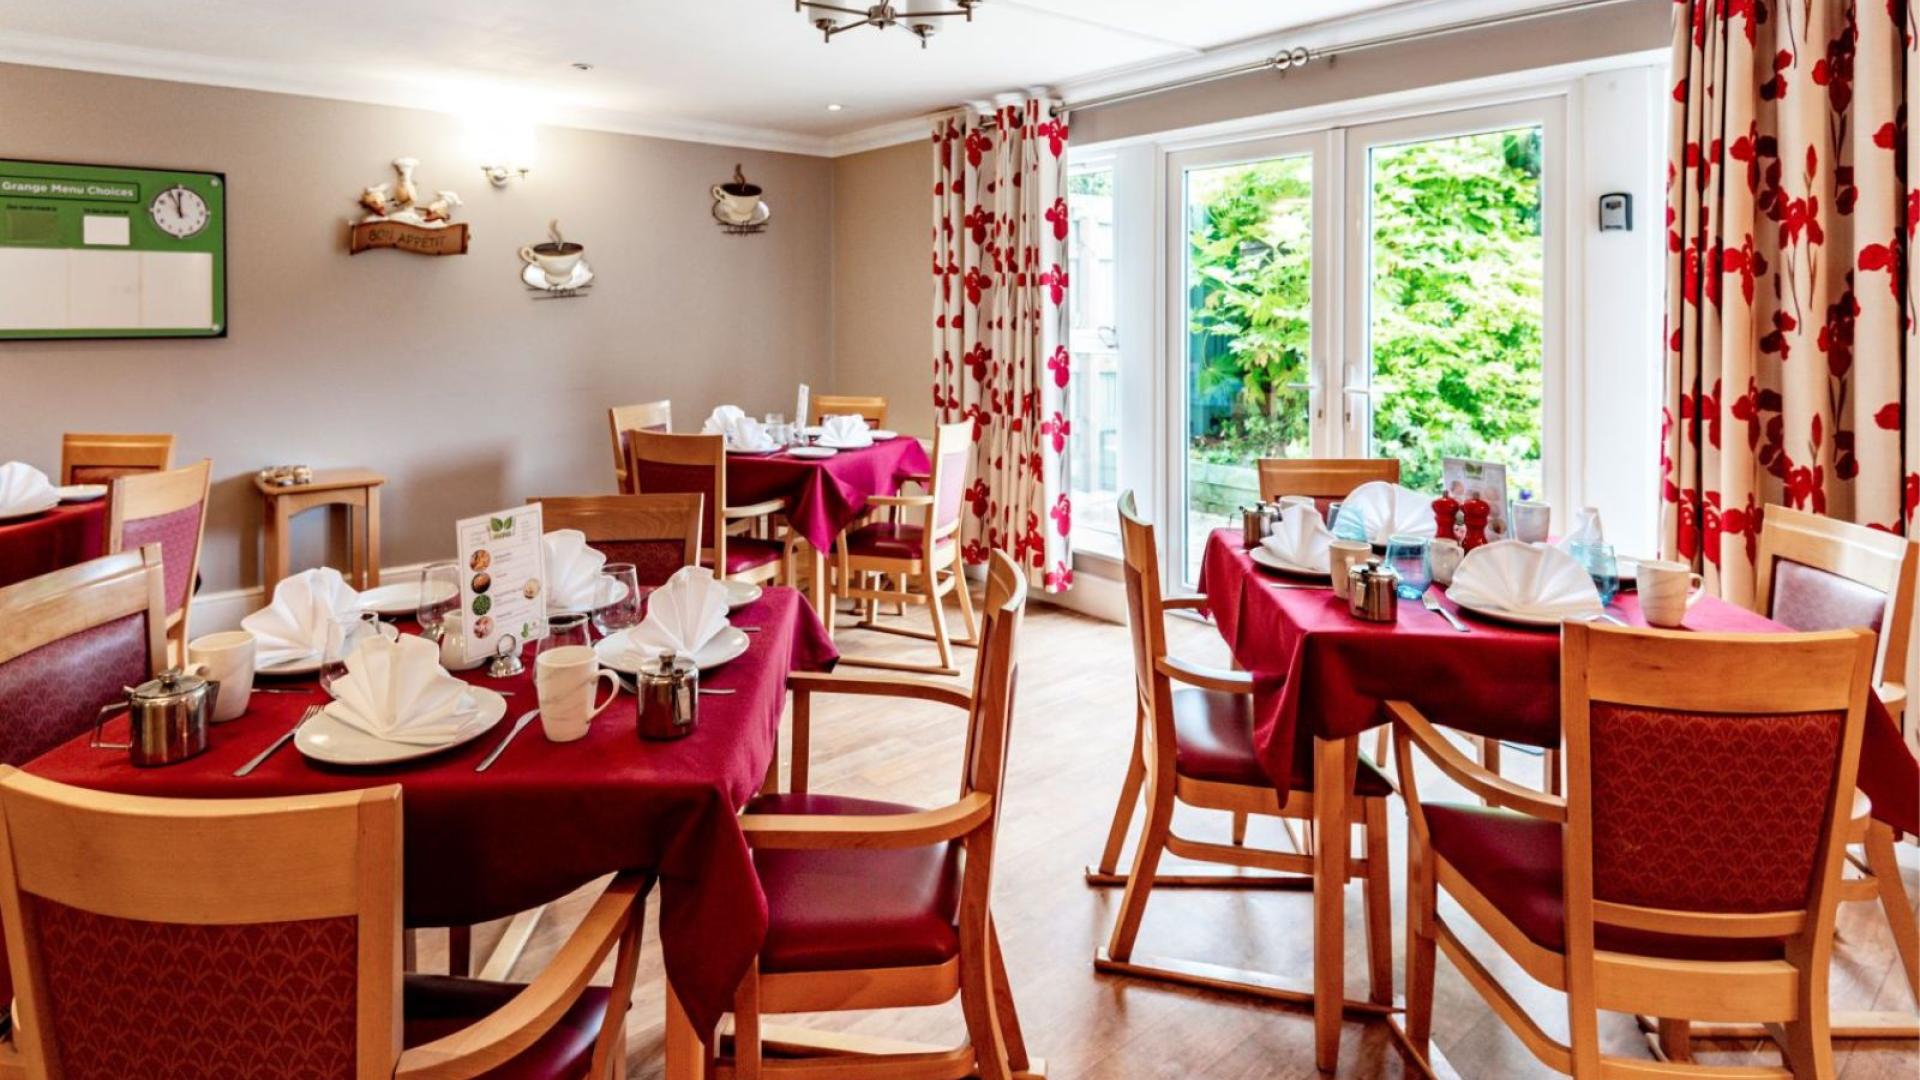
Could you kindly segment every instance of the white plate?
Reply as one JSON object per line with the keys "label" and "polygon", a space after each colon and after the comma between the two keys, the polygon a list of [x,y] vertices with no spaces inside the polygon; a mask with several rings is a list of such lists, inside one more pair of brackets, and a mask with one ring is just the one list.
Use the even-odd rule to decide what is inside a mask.
{"label": "white plate", "polygon": [[888,441],[899,437],[899,433],[895,431],[886,429],[873,429],[869,432],[874,441]]}
{"label": "white plate", "polygon": [[818,460],[834,457],[839,451],[834,448],[826,446],[804,446],[792,448],[788,451],[789,455],[797,459]]}
{"label": "white plate", "polygon": [[[749,634],[729,625],[694,654],[693,658],[700,670],[709,670],[737,658],[746,652],[750,643]],[[601,639],[593,647],[602,664],[628,675],[635,675],[643,659],[639,651],[631,646],[626,636],[627,630]]]}
{"label": "white plate", "polygon": [[1587,621],[1600,617],[1598,612],[1585,615],[1550,617],[1518,613],[1496,608],[1478,606],[1457,600],[1447,591],[1446,596],[1463,610],[1492,620],[1533,627],[1556,628],[1566,621]]}
{"label": "white plate", "polygon": [[1326,568],[1316,569],[1284,560],[1263,546],[1258,546],[1250,550],[1250,558],[1257,564],[1281,572],[1294,575],[1326,578],[1330,577],[1330,570]]}
{"label": "white plate", "polygon": [[867,448],[873,445],[871,437],[867,443],[858,445],[850,445],[822,438],[816,442],[816,447],[838,450],[854,450]]}
{"label": "white plate", "polygon": [[726,590],[729,610],[736,610],[759,599],[763,594],[762,588],[757,584],[735,580],[725,580],[721,583]]}
{"label": "white plate", "polygon": [[783,448],[776,446],[762,450],[747,449],[728,445],[725,451],[730,454],[746,456],[764,456],[777,453]]}
{"label": "white plate", "polygon": [[58,505],[60,499],[56,498],[43,504],[31,506],[25,506],[7,510],[0,510],[0,521],[17,519],[40,514],[52,509]]}
{"label": "white plate", "polygon": [[110,486],[103,484],[75,484],[55,488],[56,494],[62,502],[74,503],[95,501],[106,496]]}
{"label": "white plate", "polygon": [[438,753],[467,743],[491,730],[507,712],[506,699],[496,692],[482,687],[468,687],[468,694],[477,710],[475,716],[449,741],[434,746],[389,741],[375,737],[334,718],[325,709],[300,727],[294,744],[305,757],[335,765],[378,765],[406,761]]}
{"label": "white plate", "polygon": [[[359,593],[359,602],[362,610],[370,610],[387,617],[409,617],[416,614],[420,606],[422,591],[421,583],[416,581],[384,585]],[[457,589],[447,585],[443,599],[451,599],[457,596]]]}
{"label": "white plate", "polygon": [[317,673],[322,665],[322,657],[317,653],[306,658],[284,662],[274,666],[264,666],[256,668],[256,674],[272,676],[299,676]]}

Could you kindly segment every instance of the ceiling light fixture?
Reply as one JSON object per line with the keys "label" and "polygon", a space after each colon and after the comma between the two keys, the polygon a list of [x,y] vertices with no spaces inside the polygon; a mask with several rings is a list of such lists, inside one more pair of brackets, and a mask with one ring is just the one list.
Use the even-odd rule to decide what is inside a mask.
{"label": "ceiling light fixture", "polygon": [[[953,5],[950,9],[943,4],[932,10],[902,10],[893,3],[877,3],[863,9],[809,0],[795,0],[795,11],[807,16],[815,28],[822,32],[824,40],[830,42],[835,35],[862,26],[871,26],[882,31],[898,24],[919,39],[923,49],[939,29],[938,19],[960,16],[971,22],[975,12],[986,0],[946,0]],[[905,6],[916,7],[923,6],[910,2]],[[843,17],[850,17],[852,21],[841,21]]]}

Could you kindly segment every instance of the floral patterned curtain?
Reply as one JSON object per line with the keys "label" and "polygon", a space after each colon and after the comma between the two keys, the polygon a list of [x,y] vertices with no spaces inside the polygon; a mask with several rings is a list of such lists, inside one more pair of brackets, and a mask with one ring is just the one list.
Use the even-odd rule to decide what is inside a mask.
{"label": "floral patterned curtain", "polygon": [[1909,5],[1873,0],[1677,0],[1667,204],[1668,254],[1666,393],[1663,423],[1663,544],[1667,555],[1698,561],[1712,586],[1734,601],[1751,602],[1762,507],[1774,502],[1902,533],[1913,530],[1920,490],[1914,409],[1907,407],[1914,360],[1920,355],[1908,254],[1920,212],[1920,192],[1909,188],[1907,169],[1915,148],[1907,107],[1920,77]]}
{"label": "floral patterned curtain", "polygon": [[1065,447],[1070,431],[1066,408],[1069,381],[1066,171],[1067,119],[1053,114],[1055,102],[1036,98],[983,115],[964,110],[936,117],[933,123],[934,404],[940,423],[973,421],[975,448],[964,533],[964,558],[982,564],[991,550],[1006,550],[1048,591],[1062,591],[1072,584]]}

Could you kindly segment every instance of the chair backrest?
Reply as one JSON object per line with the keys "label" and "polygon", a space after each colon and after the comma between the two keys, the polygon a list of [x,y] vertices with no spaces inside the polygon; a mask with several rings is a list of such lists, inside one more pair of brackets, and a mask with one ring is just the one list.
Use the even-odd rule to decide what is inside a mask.
{"label": "chair backrest", "polygon": [[1864,630],[1775,635],[1732,635],[1602,628],[1571,622],[1563,625],[1561,708],[1567,759],[1568,823],[1565,862],[1569,949],[1591,944],[1592,921],[1693,936],[1780,937],[1830,933],[1870,683],[1873,642]]}
{"label": "chair backrest", "polygon": [[625,434],[632,431],[644,431],[656,433],[671,433],[671,400],[655,401],[609,408],[609,422],[614,458],[615,473],[621,493],[632,494],[632,489],[627,470],[627,450]]}
{"label": "chair backrest", "polygon": [[22,764],[90,729],[100,708],[123,698],[123,688],[145,681],[166,668],[163,565],[159,545],[148,545],[138,550],[102,557],[0,589],[0,764]]}
{"label": "chair backrest", "polygon": [[211,463],[205,459],[195,464],[162,472],[130,475],[113,484],[108,529],[108,552],[118,552],[153,543],[160,544],[164,561],[166,610],[169,617],[185,610],[193,587],[204,529]]}
{"label": "chair backrest", "polygon": [[63,785],[0,767],[0,917],[18,993],[19,1046],[30,1076],[75,1080],[174,1075],[390,1077],[400,1051],[401,788],[396,785],[325,795],[270,799],[165,799],[113,794]]}
{"label": "chair backrest", "polygon": [[1300,495],[1322,500],[1343,499],[1361,484],[1376,481],[1399,483],[1402,465],[1398,459],[1305,459],[1261,458],[1258,463],[1260,497],[1264,501],[1272,501],[1286,495]]}
{"label": "chair backrest", "polygon": [[1758,610],[1781,624],[1804,631],[1865,627],[1879,636],[1874,673],[1875,682],[1884,680],[1890,670],[1896,681],[1904,678],[1914,612],[1916,571],[1920,566],[1920,545],[1899,535],[1771,504],[1765,508],[1756,564]]}
{"label": "chair backrest", "polygon": [[60,472],[60,484],[108,483],[121,476],[170,469],[175,440],[172,434],[67,433],[63,436]]}
{"label": "chair backrest", "polygon": [[837,395],[813,395],[810,400],[811,415],[805,422],[811,424],[820,424],[824,417],[836,415],[858,415],[865,419],[870,428],[885,428],[889,400],[883,396]]}
{"label": "chair backrest", "polygon": [[936,429],[932,454],[932,468],[929,478],[929,489],[934,501],[929,521],[928,538],[930,543],[952,535],[960,529],[967,482],[968,467],[973,451],[972,437],[974,425],[970,421],[940,426]]}
{"label": "chair backrest", "polygon": [[[1143,715],[1153,717],[1152,730],[1157,746],[1172,747],[1171,687],[1157,669],[1157,662],[1166,655],[1164,611],[1155,529],[1139,515],[1133,491],[1126,491],[1118,503],[1121,530],[1123,574],[1129,626],[1133,646],[1137,704]],[[1170,754],[1160,754],[1155,760],[1167,758]]]}
{"label": "chair backrest", "polygon": [[715,568],[716,576],[722,576],[725,564],[726,450],[723,435],[668,434],[634,431],[628,433],[629,449],[628,471],[636,494],[680,493],[701,495],[706,508],[700,536],[701,555]]}
{"label": "chair backrest", "polygon": [[549,529],[579,529],[586,537],[588,545],[606,555],[609,562],[632,563],[642,586],[660,586],[680,568],[698,564],[704,501],[698,493],[678,494],[637,494],[606,496],[549,497],[528,499],[543,505],[543,525]]}
{"label": "chair backrest", "polygon": [[991,796],[995,809],[994,829],[984,830],[969,841],[967,867],[962,900],[963,919],[971,908],[983,919],[991,883],[991,851],[1003,801],[1007,758],[1017,676],[1018,640],[1028,594],[1026,576],[1006,552],[994,551],[987,565],[987,586],[983,608],[961,788],[962,796],[977,792]]}

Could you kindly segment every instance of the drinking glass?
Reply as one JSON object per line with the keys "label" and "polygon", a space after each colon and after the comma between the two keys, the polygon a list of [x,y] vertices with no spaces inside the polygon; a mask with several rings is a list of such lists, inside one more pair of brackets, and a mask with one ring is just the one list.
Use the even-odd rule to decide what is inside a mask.
{"label": "drinking glass", "polygon": [[590,646],[589,617],[586,613],[567,612],[550,615],[546,620],[547,633],[536,645],[536,662],[539,655],[560,648],[571,646]]}
{"label": "drinking glass", "polygon": [[1412,535],[1393,535],[1387,543],[1386,564],[1398,573],[1399,580],[1396,589],[1399,598],[1407,600],[1419,600],[1431,585],[1430,544],[1428,538]]}
{"label": "drinking glass", "polygon": [[443,638],[445,617],[459,608],[460,566],[454,561],[432,562],[421,568],[420,593],[416,616],[422,635],[430,640],[437,642]]}
{"label": "drinking glass", "polygon": [[362,611],[347,615],[337,616],[329,620],[328,632],[319,673],[319,682],[322,689],[330,692],[334,682],[347,674],[349,658],[360,643],[372,636],[387,632],[377,614],[370,611]]}
{"label": "drinking glass", "polygon": [[596,603],[592,615],[594,627],[603,638],[618,633],[640,622],[643,616],[642,601],[637,580],[637,567],[628,563],[608,563],[602,569],[601,576],[596,586],[596,600],[605,602]]}
{"label": "drinking glass", "polygon": [[1604,543],[1577,543],[1570,546],[1570,552],[1588,573],[1594,584],[1603,607],[1611,605],[1619,589],[1618,563],[1614,547]]}

